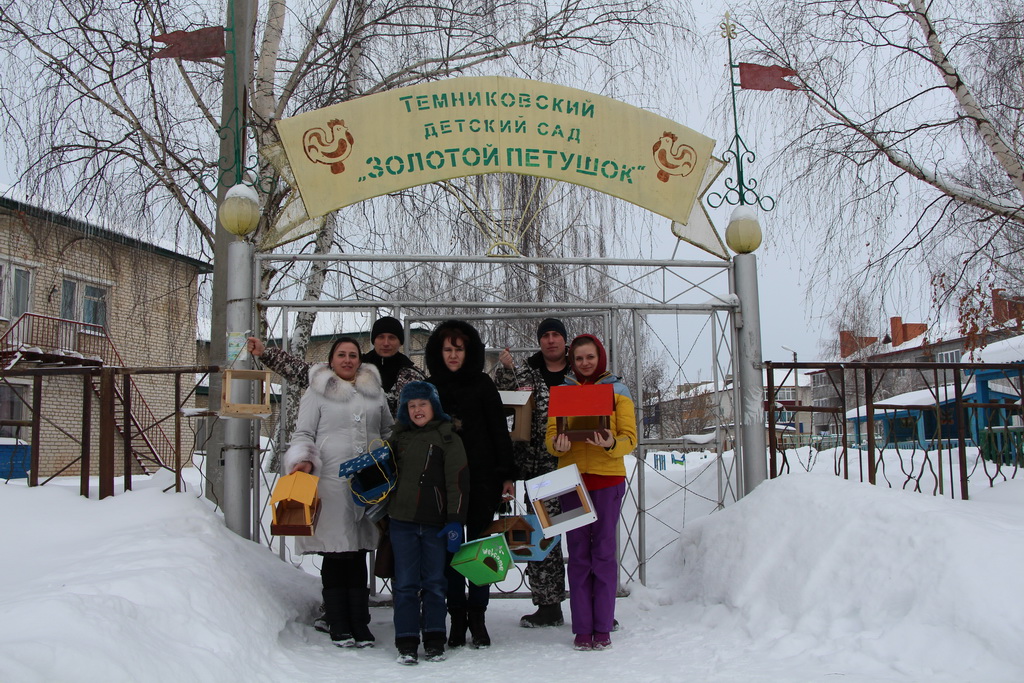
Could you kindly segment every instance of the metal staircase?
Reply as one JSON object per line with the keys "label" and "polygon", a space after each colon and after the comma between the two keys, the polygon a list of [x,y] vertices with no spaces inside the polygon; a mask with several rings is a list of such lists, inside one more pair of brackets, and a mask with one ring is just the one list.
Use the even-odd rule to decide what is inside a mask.
{"label": "metal staircase", "polygon": [[[19,367],[124,366],[124,362],[103,326],[29,313],[25,313],[16,320],[0,338],[0,366],[3,370]],[[124,407],[127,387],[130,410],[129,417],[133,458],[146,474],[161,468],[172,469],[174,460],[174,446],[150,408],[131,375],[123,375],[128,381],[124,384],[114,383],[117,404]],[[125,432],[124,409],[116,411],[116,431],[123,437]],[[98,377],[92,376],[93,393],[99,397]]]}

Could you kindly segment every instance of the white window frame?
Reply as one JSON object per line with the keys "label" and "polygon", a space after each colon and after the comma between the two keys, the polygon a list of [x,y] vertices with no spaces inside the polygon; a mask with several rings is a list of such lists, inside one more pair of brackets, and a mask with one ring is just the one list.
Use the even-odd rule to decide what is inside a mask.
{"label": "white window frame", "polygon": [[[108,328],[110,319],[109,314],[112,289],[109,283],[90,278],[83,278],[65,272],[61,277],[60,294],[61,298],[60,309],[60,316],[65,319],[72,320],[76,322]],[[86,320],[86,302],[89,297],[86,296],[86,291],[89,287],[103,290],[103,319],[102,323]],[[71,303],[73,310],[69,312],[65,306],[65,292],[69,284],[74,285],[74,290]]]}
{"label": "white window frame", "polygon": [[[12,321],[23,313],[32,311],[33,295],[35,276],[34,269],[29,265],[15,260],[5,260],[0,263],[0,319]],[[19,271],[26,273],[28,278],[27,293],[27,299],[25,303],[25,310],[15,314],[13,300],[15,288],[14,276]]]}
{"label": "white window frame", "polygon": [[[0,386],[6,387],[15,392],[23,392],[25,399],[30,401],[32,393],[32,385],[29,381],[7,378]],[[29,428],[8,426],[10,427],[0,427],[3,432],[8,432],[23,440],[28,441],[26,437],[30,431]],[[10,418],[24,420],[28,414],[28,410],[23,403],[12,401],[11,405],[16,406],[16,410],[12,411]]]}

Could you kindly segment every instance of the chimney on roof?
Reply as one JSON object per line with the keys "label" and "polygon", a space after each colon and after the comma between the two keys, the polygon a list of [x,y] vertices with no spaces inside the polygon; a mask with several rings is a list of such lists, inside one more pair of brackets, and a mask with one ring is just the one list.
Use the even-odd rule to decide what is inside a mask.
{"label": "chimney on roof", "polygon": [[1024,302],[1019,299],[1007,298],[1002,295],[1005,289],[999,288],[992,288],[991,292],[992,302],[993,322],[998,325],[1002,325],[1013,319],[1024,322]]}
{"label": "chimney on roof", "polygon": [[840,348],[840,354],[841,358],[846,358],[877,341],[877,337],[857,337],[850,331],[844,330],[839,332]]}
{"label": "chimney on roof", "polygon": [[927,325],[922,323],[903,323],[902,318],[898,316],[890,317],[890,326],[892,342],[892,346],[895,347],[913,339],[927,331]]}

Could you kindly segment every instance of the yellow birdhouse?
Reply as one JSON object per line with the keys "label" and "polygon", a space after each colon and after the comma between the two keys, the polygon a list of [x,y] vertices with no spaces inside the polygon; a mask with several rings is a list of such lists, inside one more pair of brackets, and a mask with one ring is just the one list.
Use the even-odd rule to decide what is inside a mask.
{"label": "yellow birdhouse", "polygon": [[299,471],[280,478],[274,488],[270,503],[273,507],[272,516],[271,533],[275,535],[312,536],[322,507],[317,491],[319,477]]}

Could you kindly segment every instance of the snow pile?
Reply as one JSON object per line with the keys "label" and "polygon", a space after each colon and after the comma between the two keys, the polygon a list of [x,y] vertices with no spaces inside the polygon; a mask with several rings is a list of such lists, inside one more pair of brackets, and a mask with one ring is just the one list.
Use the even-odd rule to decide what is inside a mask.
{"label": "snow pile", "polygon": [[[165,481],[102,501],[81,499],[74,488],[49,485],[32,491],[17,483],[0,486],[1,542],[5,550],[0,596],[0,681],[193,681],[438,680],[560,680],[818,681],[841,676],[844,681],[1024,681],[1024,600],[1017,584],[1024,554],[1024,482],[1012,481],[977,490],[974,501],[954,501],[799,472],[763,484],[742,502],[711,515],[708,500],[686,502],[691,513],[682,531],[650,521],[648,587],[629,582],[630,597],[618,601],[617,615],[624,628],[613,635],[614,649],[598,653],[573,652],[569,624],[555,629],[519,629],[518,616],[534,610],[527,599],[494,599],[487,613],[494,646],[488,650],[456,649],[445,663],[396,666],[390,609],[371,609],[377,648],[341,651],[310,626],[319,600],[319,579],[227,531],[205,501],[190,494],[160,493]],[[674,492],[677,478],[700,498],[711,460],[695,462],[651,479],[650,501],[669,519],[686,501]]]}
{"label": "snow pile", "polygon": [[[789,651],[806,655],[808,651],[843,660],[869,659],[893,668],[886,676],[906,675],[909,680],[937,680],[957,671],[966,680],[1009,680],[1024,673],[1024,653],[1017,643],[1024,632],[1024,613],[1014,577],[1024,563],[1024,521],[1020,514],[1024,481],[1002,484],[1018,494],[1013,504],[979,501],[961,502],[849,482],[825,474],[785,476],[762,485],[738,504],[686,527],[677,556],[682,568],[671,590],[677,600],[701,604],[706,625],[741,630],[752,637],[752,646],[770,657]],[[974,679],[977,670],[989,672]]]}
{"label": "snow pile", "polygon": [[7,520],[2,533],[5,558],[0,596],[0,681],[132,680],[238,680],[238,672],[251,668],[252,644],[273,645],[285,623],[308,619],[319,602],[319,580],[292,568],[265,549],[227,533],[220,518],[193,497],[161,493],[158,489],[131,492],[98,502],[81,498],[73,489],[48,485],[34,490],[12,485],[0,487],[0,517]]}

